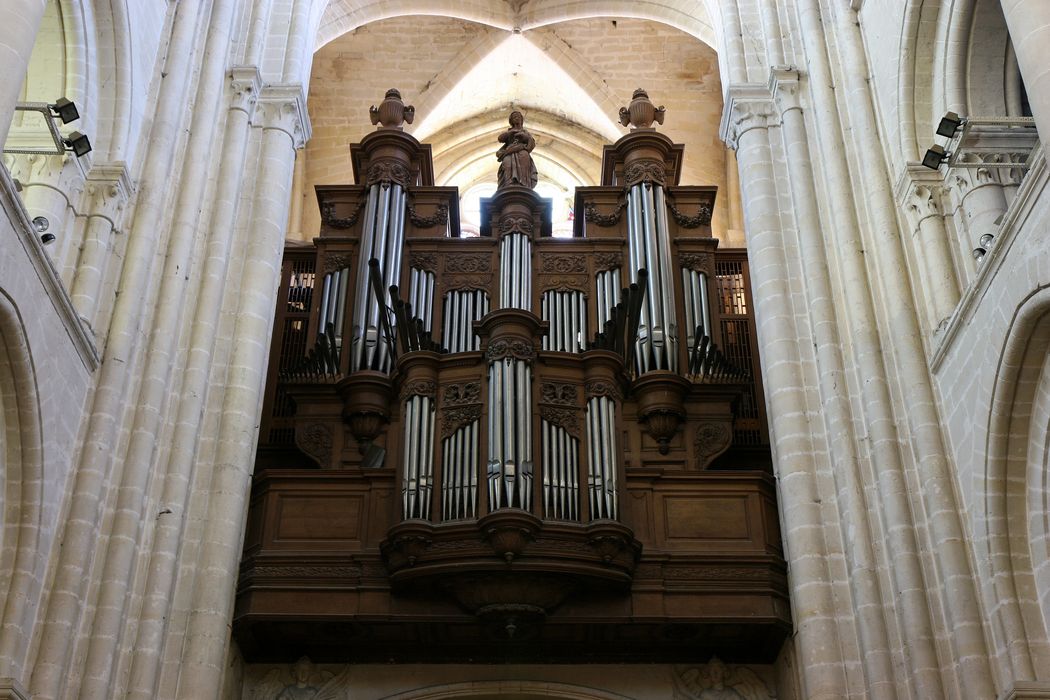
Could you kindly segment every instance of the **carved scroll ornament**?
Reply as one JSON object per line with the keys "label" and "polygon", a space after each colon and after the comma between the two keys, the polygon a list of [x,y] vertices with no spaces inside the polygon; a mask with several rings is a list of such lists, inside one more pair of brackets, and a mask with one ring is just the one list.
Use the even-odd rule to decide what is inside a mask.
{"label": "carved scroll ornament", "polygon": [[525,361],[531,361],[535,356],[535,350],[532,343],[528,340],[521,338],[501,338],[489,343],[486,352],[486,359],[491,362],[505,358],[510,358],[519,359]]}
{"label": "carved scroll ornament", "polygon": [[540,387],[540,401],[544,403],[560,405],[575,406],[577,402],[577,388],[575,384],[552,382],[543,382]]}
{"label": "carved scroll ornament", "polygon": [[461,406],[442,410],[441,436],[444,439],[452,435],[460,429],[480,419],[482,407],[479,403],[475,405]]}
{"label": "carved scroll ornament", "polygon": [[706,203],[701,203],[698,208],[698,213],[693,216],[685,214],[676,208],[675,204],[668,198],[667,205],[674,219],[680,228],[692,229],[711,224],[712,210],[710,205]]}

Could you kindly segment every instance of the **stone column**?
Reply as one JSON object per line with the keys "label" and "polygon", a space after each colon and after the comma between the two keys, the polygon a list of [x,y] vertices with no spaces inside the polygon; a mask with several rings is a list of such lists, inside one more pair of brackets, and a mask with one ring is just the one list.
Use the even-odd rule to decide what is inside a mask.
{"label": "stone column", "polygon": [[14,107],[18,99],[36,38],[45,10],[46,0],[6,0],[0,8],[0,62],[5,78],[0,84],[0,145],[5,142],[14,113]]}
{"label": "stone column", "polygon": [[233,596],[242,546],[258,428],[258,412],[265,380],[274,302],[279,279],[295,154],[308,137],[309,125],[302,86],[277,84],[263,87],[258,103],[263,125],[259,175],[253,200],[250,246],[247,250],[232,341],[211,484],[206,528],[200,547],[196,579],[179,680],[177,697],[189,700],[213,696],[221,684],[230,636]]}
{"label": "stone column", "polygon": [[188,518],[190,486],[196,460],[201,426],[204,421],[208,386],[227,282],[241,190],[245,173],[244,164],[251,127],[250,123],[262,81],[255,67],[234,67],[229,74],[229,104],[212,214],[208,227],[208,238],[189,344],[191,349],[183,375],[182,398],[179,405],[158,509],[168,517],[158,518],[153,540],[149,567],[126,695],[127,700],[150,700],[158,696],[156,685],[160,670],[160,658],[168,626],[180,548]]}
{"label": "stone column", "polygon": [[1044,0],[1001,0],[1004,15],[1040,137],[1045,150],[1050,153],[1050,4]]}
{"label": "stone column", "polygon": [[898,190],[898,200],[906,213],[911,233],[911,243],[912,259],[918,263],[921,286],[919,297],[927,300],[926,327],[935,331],[950,317],[959,301],[960,288],[953,262],[941,203],[943,195],[939,173],[920,166],[909,166]]}
{"label": "stone column", "polygon": [[768,133],[768,119],[775,112],[765,86],[739,85],[728,88],[721,129],[722,140],[736,150],[743,187],[742,196],[748,237],[751,278],[754,292],[756,323],[762,354],[762,369],[769,412],[787,557],[792,563],[790,583],[802,671],[808,697],[830,699],[848,696],[845,671],[836,619],[820,495],[813,472],[811,432],[805,409],[804,383],[782,241],[782,228]]}
{"label": "stone column", "polygon": [[103,288],[109,262],[113,256],[115,236],[119,231],[119,221],[131,193],[132,183],[125,163],[94,164],[88,176],[85,194],[81,201],[86,219],[82,235],[79,260],[71,260],[70,296],[77,311],[91,327],[100,346],[104,335],[99,327],[97,316],[100,295]]}
{"label": "stone column", "polygon": [[872,698],[895,698],[896,694],[882,592],[879,585],[874,547],[875,537],[867,517],[870,507],[863,494],[869,489],[858,450],[848,396],[842,389],[847,384],[840,332],[828,260],[829,245],[821,227],[809,140],[799,93],[799,74],[793,70],[773,68],[770,75],[769,90],[782,121],[782,131],[803,275],[821,394],[840,516],[845,530],[854,534],[843,542],[849,573],[849,583],[857,618],[857,631],[868,689]]}
{"label": "stone column", "polygon": [[989,158],[1001,159],[1010,158],[1012,154],[978,153],[964,153],[959,160],[968,166],[951,169],[945,181],[957,205],[957,220],[959,253],[964,261],[968,282],[976,272],[976,264],[971,252],[980,245],[980,237],[985,234],[997,235],[1000,225],[1000,220],[1008,206],[1007,194],[1011,194],[1000,177],[1004,175],[1009,186],[1015,186],[1011,174],[1014,169],[1004,170],[982,166],[982,159]]}

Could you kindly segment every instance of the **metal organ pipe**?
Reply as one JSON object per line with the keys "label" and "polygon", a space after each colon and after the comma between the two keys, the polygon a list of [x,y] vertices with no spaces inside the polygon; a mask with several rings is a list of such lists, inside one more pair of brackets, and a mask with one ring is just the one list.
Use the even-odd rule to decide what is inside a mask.
{"label": "metal organ pipe", "polygon": [[642,373],[654,370],[678,371],[678,333],[675,317],[671,256],[662,186],[652,183],[640,183],[631,187],[628,196],[628,242],[631,282],[638,282],[637,270],[643,268],[648,271],[648,285],[642,310],[636,353],[636,371]]}
{"label": "metal organ pipe", "polygon": [[563,428],[541,419],[541,449],[543,457],[543,493],[544,517],[552,519],[578,520],[579,516],[577,503],[578,485],[578,461],[579,441]]}
{"label": "metal organ pipe", "polygon": [[500,259],[501,283],[500,308],[516,308],[531,310],[531,293],[532,281],[531,258],[531,239],[526,234],[512,233],[504,236],[501,242]]}
{"label": "metal organ pipe", "polygon": [[508,357],[493,361],[490,365],[489,384],[489,459],[487,471],[489,503],[490,510],[508,507],[532,510],[532,479],[533,471],[531,425],[531,368],[527,362]]}
{"label": "metal organ pipe", "polygon": [[411,268],[410,276],[409,303],[416,314],[423,322],[424,329],[428,332],[432,331],[433,307],[434,273],[415,268]]}
{"label": "metal organ pipe", "polygon": [[586,300],[582,292],[574,291],[566,292],[547,290],[541,298],[541,318],[550,324],[549,333],[543,338],[542,349],[551,351],[579,353],[585,348],[583,335],[586,328]]}
{"label": "metal organ pipe", "polygon": [[607,396],[595,396],[588,401],[586,423],[588,432],[589,452],[588,482],[591,519],[616,519],[618,515],[617,484],[618,462],[615,440],[615,402]]}
{"label": "metal organ pipe", "polygon": [[[398,284],[400,277],[404,230],[405,193],[400,184],[392,183],[377,183],[370,187],[361,236],[354,301],[351,347],[351,371],[370,369],[389,372],[393,357],[392,340],[383,336],[380,317],[387,312],[386,298],[378,302],[370,289],[368,261],[373,258],[378,260],[382,277],[380,288],[385,289]],[[342,302],[345,306],[345,283]]]}
{"label": "metal organ pipe", "polygon": [[404,519],[430,519],[431,490],[433,483],[433,443],[435,415],[432,397],[421,395],[412,395],[406,399],[404,407],[404,469],[402,493]]}
{"label": "metal organ pipe", "polygon": [[682,275],[687,344],[689,348],[693,347],[696,339],[695,334],[698,326],[702,326],[702,335],[711,336],[710,315],[708,306],[707,289],[707,278],[705,273],[683,268]]}
{"label": "metal organ pipe", "polygon": [[446,293],[444,303],[443,343],[450,353],[477,351],[480,347],[480,339],[473,333],[473,322],[481,319],[489,310],[488,295],[483,290],[454,290]]}

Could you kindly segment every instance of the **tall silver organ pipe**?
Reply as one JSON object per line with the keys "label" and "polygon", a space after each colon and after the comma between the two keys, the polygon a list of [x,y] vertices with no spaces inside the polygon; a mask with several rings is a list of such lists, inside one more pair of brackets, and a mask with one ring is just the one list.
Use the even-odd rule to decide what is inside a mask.
{"label": "tall silver organ pipe", "polygon": [[596,307],[598,323],[597,328],[601,331],[607,321],[611,320],[611,311],[620,300],[621,280],[620,271],[618,267],[600,272],[596,276]]}
{"label": "tall silver organ pipe", "polygon": [[528,235],[521,233],[511,233],[504,236],[501,242],[500,259],[501,289],[500,298],[500,308],[517,308],[531,311],[532,285],[531,240]]}
{"label": "tall silver organ pipe", "polygon": [[589,448],[588,482],[590,513],[592,520],[601,519],[618,519],[617,483],[618,463],[619,458],[616,447],[615,408],[615,401],[607,396],[594,396],[587,402],[587,425]]}
{"label": "tall silver organ pipe", "polygon": [[687,347],[692,348],[694,345],[697,326],[702,326],[702,335],[711,336],[711,330],[707,288],[707,278],[705,273],[683,268],[682,273],[685,319],[687,339]]}
{"label": "tall silver organ pipe", "polygon": [[330,334],[332,343],[336,351],[337,355],[341,354],[342,345],[343,325],[345,319],[346,291],[350,274],[350,268],[343,268],[325,274],[322,285],[322,293],[319,311],[318,333]]}
{"label": "tall silver organ pipe", "polygon": [[451,353],[475,351],[480,350],[480,340],[473,332],[473,322],[481,319],[489,310],[489,299],[487,293],[481,290],[453,290],[447,293],[444,299],[442,344]]}
{"label": "tall silver organ pipe", "polygon": [[631,187],[628,194],[628,243],[631,283],[638,282],[637,270],[644,268],[648,273],[648,285],[642,310],[635,357],[636,371],[640,373],[656,370],[678,371],[678,335],[674,303],[674,283],[663,187],[654,183],[640,183]]}
{"label": "tall silver organ pipe", "polygon": [[551,351],[579,353],[583,351],[586,332],[586,300],[582,292],[549,290],[544,293],[541,299],[541,318],[550,324],[549,333],[543,338],[542,349]]}
{"label": "tall silver organ pipe", "polygon": [[373,258],[379,261],[382,278],[380,288],[384,290],[399,283],[404,233],[405,194],[401,186],[395,183],[378,183],[371,186],[366,206],[359,252],[352,324],[351,353],[351,371],[369,369],[390,372],[393,356],[392,339],[384,337],[379,315],[386,313],[387,299],[377,301],[370,285],[368,262]]}
{"label": "tall silver organ pipe", "polygon": [[442,521],[476,518],[477,514],[478,472],[478,447],[479,421],[475,420],[469,424],[461,427],[442,441]]}
{"label": "tall silver organ pipe", "polygon": [[433,447],[435,416],[433,401],[431,397],[423,395],[411,395],[406,400],[404,406],[404,427],[403,461],[404,469],[402,491],[404,519],[430,519],[431,492],[433,485]]}
{"label": "tall silver organ pipe", "polygon": [[490,510],[508,507],[532,510],[533,460],[532,456],[531,367],[527,362],[509,356],[492,362],[489,369],[489,408],[487,477],[489,506]]}
{"label": "tall silver organ pipe", "polygon": [[433,311],[433,303],[435,279],[433,273],[413,267],[410,271],[409,302],[414,316],[420,318],[423,322],[424,329],[428,332],[432,331]]}
{"label": "tall silver organ pipe", "polygon": [[578,502],[579,494],[579,441],[563,428],[541,419],[541,439],[543,482],[543,499],[544,517],[550,519],[579,520]]}

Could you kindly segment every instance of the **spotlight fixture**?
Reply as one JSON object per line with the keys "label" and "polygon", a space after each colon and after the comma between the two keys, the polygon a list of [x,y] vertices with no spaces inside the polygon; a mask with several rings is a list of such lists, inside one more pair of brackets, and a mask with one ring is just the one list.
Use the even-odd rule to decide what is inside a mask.
{"label": "spotlight fixture", "polygon": [[987,251],[984,247],[978,247],[972,250],[972,255],[974,259],[978,263],[982,262],[983,257],[986,255]]}
{"label": "spotlight fixture", "polygon": [[92,150],[88,137],[80,132],[74,131],[66,138],[62,140],[67,149],[73,152],[78,158],[84,156]]}
{"label": "spotlight fixture", "polygon": [[948,111],[940,120],[936,129],[936,135],[952,138],[961,126],[966,120],[952,111]]}
{"label": "spotlight fixture", "polygon": [[53,242],[56,238],[54,234],[50,233],[45,233],[40,236],[41,241],[45,246]]}
{"label": "spotlight fixture", "polygon": [[995,237],[992,233],[986,233],[981,236],[979,240],[979,244],[982,248],[989,249]]}
{"label": "spotlight fixture", "polygon": [[79,119],[79,114],[76,105],[70,100],[61,96],[55,103],[49,105],[52,115],[60,119],[64,125]]}
{"label": "spotlight fixture", "polygon": [[32,220],[32,224],[34,228],[37,233],[42,233],[46,231],[49,227],[49,220],[42,216],[37,216]]}
{"label": "spotlight fixture", "polygon": [[922,160],[922,165],[930,169],[938,170],[941,164],[951,156],[942,146],[935,144],[927,150]]}

